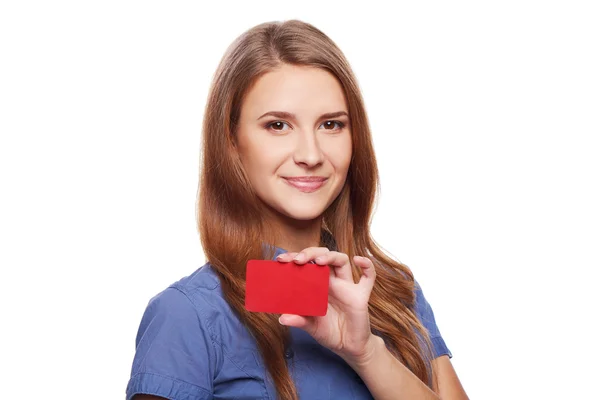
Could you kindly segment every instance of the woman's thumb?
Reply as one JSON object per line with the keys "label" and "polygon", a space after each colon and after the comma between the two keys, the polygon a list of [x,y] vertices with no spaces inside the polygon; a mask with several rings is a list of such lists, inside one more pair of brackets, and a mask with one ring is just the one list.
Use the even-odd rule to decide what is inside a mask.
{"label": "woman's thumb", "polygon": [[279,318],[279,323],[283,325],[296,327],[301,328],[305,328],[309,324],[309,320],[306,318],[302,316],[290,314],[282,314]]}

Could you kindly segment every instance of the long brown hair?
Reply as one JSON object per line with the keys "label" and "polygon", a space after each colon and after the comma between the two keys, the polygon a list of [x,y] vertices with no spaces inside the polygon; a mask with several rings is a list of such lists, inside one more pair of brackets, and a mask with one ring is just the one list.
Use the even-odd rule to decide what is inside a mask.
{"label": "long brown hair", "polygon": [[[369,302],[370,319],[373,331],[380,334],[393,354],[429,387],[433,387],[431,366],[432,348],[428,333],[415,314],[414,278],[408,267],[383,253],[371,236],[369,228],[376,194],[380,191],[378,172],[367,115],[357,81],[344,55],[331,39],[311,24],[296,20],[261,23],[241,35],[229,46],[213,77],[204,113],[200,184],[198,194],[197,217],[202,246],[209,262],[219,275],[225,298],[255,339],[280,399],[299,399],[284,356],[284,350],[289,340],[289,328],[279,325],[276,314],[250,313],[244,307],[246,261],[250,259],[269,259],[273,257],[275,248],[263,245],[276,243],[277,231],[267,225],[264,206],[257,197],[243,168],[235,146],[235,135],[244,96],[258,78],[284,63],[321,68],[338,78],[346,97],[349,114],[353,151],[346,182],[340,194],[323,215],[322,229],[332,237],[338,251],[346,253],[352,261],[354,255],[369,256],[375,264],[377,277]],[[352,266],[355,280],[359,278],[359,267]]]}

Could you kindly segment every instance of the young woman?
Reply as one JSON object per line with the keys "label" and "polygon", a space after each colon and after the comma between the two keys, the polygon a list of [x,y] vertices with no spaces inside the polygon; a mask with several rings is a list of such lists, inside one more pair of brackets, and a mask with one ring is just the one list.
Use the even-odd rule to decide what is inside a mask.
{"label": "young woman", "polygon": [[[206,399],[467,399],[450,361],[451,355],[435,323],[434,314],[409,268],[385,255],[369,234],[369,225],[378,184],[378,173],[367,117],[358,84],[342,52],[325,34],[310,24],[295,20],[257,25],[236,39],[227,51],[216,72],[206,105],[203,132],[202,172],[199,186],[198,221],[201,240],[208,262],[192,274],[176,282],[150,300],[138,331],[131,377],[127,387],[127,399],[144,400],[161,398],[177,400]],[[301,264],[313,262],[330,268],[329,305],[324,318],[249,312],[244,309],[245,267],[248,259],[274,259]]]}

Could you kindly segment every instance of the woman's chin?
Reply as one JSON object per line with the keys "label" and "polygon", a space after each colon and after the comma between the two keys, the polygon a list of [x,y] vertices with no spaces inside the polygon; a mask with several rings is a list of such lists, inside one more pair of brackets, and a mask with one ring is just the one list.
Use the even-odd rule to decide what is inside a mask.
{"label": "woman's chin", "polygon": [[300,207],[291,209],[289,208],[284,209],[282,213],[286,216],[291,219],[303,221],[308,221],[313,220],[320,217],[324,211],[319,208],[313,208],[315,207],[308,208],[304,208]]}

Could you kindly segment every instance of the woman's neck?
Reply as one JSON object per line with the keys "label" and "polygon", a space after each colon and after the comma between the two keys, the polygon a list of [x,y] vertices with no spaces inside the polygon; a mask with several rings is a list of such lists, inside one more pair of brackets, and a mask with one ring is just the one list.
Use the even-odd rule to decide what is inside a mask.
{"label": "woman's neck", "polygon": [[283,215],[279,215],[274,222],[276,224],[278,233],[275,245],[280,248],[284,249],[288,252],[299,252],[309,247],[319,247],[321,240],[322,216],[312,220],[297,220]]}

